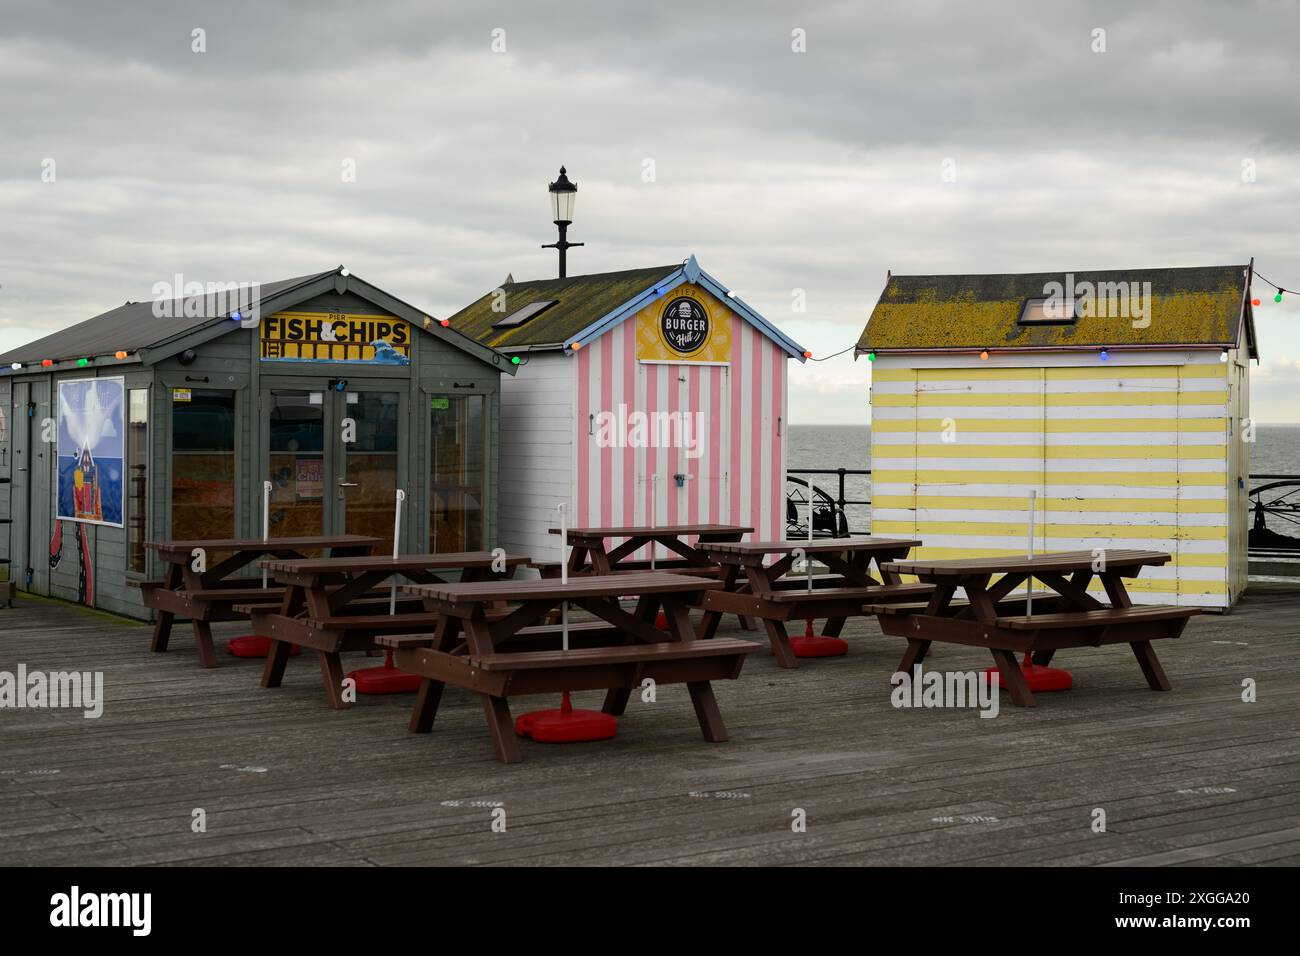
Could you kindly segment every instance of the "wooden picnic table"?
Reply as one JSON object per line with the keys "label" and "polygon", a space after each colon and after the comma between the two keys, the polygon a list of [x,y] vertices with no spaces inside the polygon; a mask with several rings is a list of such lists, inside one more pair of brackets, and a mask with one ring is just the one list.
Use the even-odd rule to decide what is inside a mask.
{"label": "wooden picnic table", "polygon": [[[260,579],[237,575],[255,561],[269,555],[278,558],[300,558],[305,551],[321,550],[333,556],[366,555],[383,540],[376,537],[346,534],[325,536],[299,536],[264,539],[203,539],[146,541],[143,547],[155,551],[166,566],[162,581],[127,581],[130,586],[141,588],[144,605],[158,612],[151,639],[151,651],[166,652],[175,616],[191,618],[202,667],[216,667],[210,622],[242,619],[248,615],[236,610],[235,606],[277,602],[284,596],[282,587],[262,588]],[[205,571],[195,571],[196,550],[204,552]],[[212,555],[226,555],[214,564],[207,563]]]}
{"label": "wooden picnic table", "polygon": [[[788,620],[827,620],[823,636],[838,637],[848,617],[864,614],[864,604],[880,601],[911,600],[929,595],[934,587],[902,583],[897,574],[887,570],[886,562],[904,557],[921,541],[872,537],[803,540],[799,539],[701,544],[701,548],[722,568],[721,587],[701,596],[705,612],[697,633],[703,638],[713,638],[723,612],[759,617],[764,623],[777,664],[788,669],[799,666],[785,625]],[[807,577],[790,574],[799,551],[824,563],[831,573],[815,576],[809,590]],[[879,578],[871,574],[871,562],[877,563]],[[769,565],[765,559],[777,556]]]}
{"label": "wooden picnic table", "polygon": [[[1134,606],[1123,580],[1137,577],[1144,567],[1163,565],[1172,559],[1168,553],[1148,550],[1106,549],[1102,551],[1057,552],[1027,557],[895,561],[882,566],[893,574],[914,574],[935,587],[927,604],[871,605],[885,633],[906,637],[909,645],[897,670],[907,672],[922,661],[933,641],[989,648],[1014,704],[1033,707],[1036,703],[1014,654],[1030,654],[1034,664],[1047,665],[1058,649],[1129,643],[1152,690],[1171,689],[1150,642],[1155,639],[1180,637],[1188,618],[1200,612],[1198,608],[1154,605]],[[1012,594],[1032,578],[1051,590],[1049,598],[1034,597],[1032,610],[1025,599]],[[1100,581],[1110,601],[1109,607],[1086,591],[1094,577]],[[953,602],[957,589],[965,591],[966,602]]]}
{"label": "wooden picnic table", "polygon": [[[727,736],[710,681],[737,678],[746,655],[759,647],[751,642],[733,639],[695,640],[686,610],[700,592],[720,587],[716,580],[663,572],[619,575],[583,575],[565,583],[549,578],[520,581],[403,586],[402,591],[421,597],[440,617],[434,634],[380,637],[379,644],[395,649],[396,666],[423,678],[409,727],[414,732],[430,732],[446,682],[464,687],[480,695],[497,759],[509,763],[522,759],[507,700],[513,695],[605,688],[604,713],[622,715],[632,691],[648,678],[659,684],[686,683],[703,736],[709,742],[725,741]],[[560,627],[542,622],[565,601],[593,615],[598,620],[570,625],[570,649],[561,649]],[[519,604],[507,614],[493,618],[495,607],[505,599]],[[669,622],[667,632],[655,628],[655,613],[662,606]],[[639,595],[635,611],[621,608],[620,595]]]}
{"label": "wooden picnic table", "polygon": [[[646,546],[660,545],[678,557],[655,560],[653,570],[699,569],[716,572],[716,565],[700,546],[707,543],[738,542],[746,534],[753,532],[753,527],[721,524],[677,524],[670,525],[568,528],[566,543],[572,546],[568,561],[569,574],[591,573],[604,574],[627,570],[650,570],[650,562],[645,560],[633,561],[628,557]],[[615,538],[626,539],[617,546],[607,548],[606,541]],[[693,546],[686,542],[687,537],[697,537],[697,544]],[[550,534],[560,534],[560,528],[550,528]]]}
{"label": "wooden picnic table", "polygon": [[527,557],[479,551],[460,553],[341,557],[292,560],[264,560],[260,565],[286,587],[279,605],[251,605],[246,608],[258,633],[272,640],[261,682],[263,687],[279,687],[293,644],[317,651],[327,703],[336,710],[351,706],[343,694],[342,651],[377,649],[377,635],[435,630],[440,616],[425,610],[421,602],[405,599],[391,615],[387,598],[375,599],[375,588],[394,577],[421,584],[443,582],[440,572],[460,570],[462,581],[497,580],[510,577],[518,566],[527,562]]}
{"label": "wooden picnic table", "polygon": [[[568,528],[567,542],[571,547],[568,563],[569,575],[638,573],[649,570],[721,578],[722,570],[703,548],[707,544],[739,541],[754,529],[747,526],[716,524],[681,524],[675,525]],[[679,557],[654,560],[631,560],[629,556],[644,546],[660,544]],[[559,578],[560,562],[530,562],[543,577]],[[743,630],[752,630],[752,622],[743,615],[737,618]],[[624,537],[623,543],[615,547],[607,547],[606,540]],[[686,538],[696,536],[696,545],[689,544]],[[550,528],[550,533],[558,535],[560,528]]]}

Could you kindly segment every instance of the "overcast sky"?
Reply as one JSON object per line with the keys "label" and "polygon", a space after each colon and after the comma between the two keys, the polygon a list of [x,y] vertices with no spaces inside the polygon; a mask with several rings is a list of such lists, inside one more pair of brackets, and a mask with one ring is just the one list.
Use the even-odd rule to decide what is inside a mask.
{"label": "overcast sky", "polygon": [[[900,273],[1056,271],[1240,263],[1254,256],[1260,273],[1300,290],[1300,7],[1294,2],[887,3],[767,2],[367,2],[73,3],[0,0],[0,351],[150,293],[176,273],[201,281],[268,281],[340,265],[440,317],[497,286],[509,271],[519,280],[555,272],[545,188],[563,162],[579,187],[569,272],[596,272],[679,262],[689,255],[819,357],[853,345],[890,269]],[[1300,421],[1300,295],[1275,306],[1269,287],[1255,284],[1262,365],[1254,374],[1253,408],[1260,421]],[[794,368],[790,399],[792,422],[865,423],[869,366],[849,356]],[[793,309],[798,289],[806,292],[806,313]]]}

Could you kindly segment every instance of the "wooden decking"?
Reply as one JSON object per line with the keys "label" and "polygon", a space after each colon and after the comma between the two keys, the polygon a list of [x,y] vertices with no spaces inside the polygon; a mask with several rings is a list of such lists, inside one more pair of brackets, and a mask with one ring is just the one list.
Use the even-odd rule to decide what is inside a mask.
{"label": "wooden decking", "polygon": [[[1127,646],[1063,652],[1055,662],[1075,672],[1075,690],[1044,696],[1034,711],[1004,705],[993,720],[971,710],[894,709],[887,680],[903,650],[871,621],[848,624],[849,656],[782,671],[766,653],[752,655],[740,679],[715,686],[732,741],[714,746],[701,740],[685,686],[661,686],[655,705],[633,696],[617,740],[559,747],[522,741],[525,762],[504,767],[493,759],[478,702],[450,687],[431,736],[406,732],[413,697],[365,698],[349,712],[320,707],[318,667],[308,656],[292,658],[281,690],[258,687],[261,662],[226,658],[217,670],[198,669],[188,626],[179,625],[168,654],[150,654],[146,627],[19,594],[15,610],[0,609],[0,671],[102,670],[106,700],[103,717],[90,721],[74,710],[0,710],[0,842],[4,864],[377,864],[1300,864],[1300,590],[1259,584],[1231,615],[1202,615],[1159,651],[1174,692],[1149,692]],[[987,652],[946,646],[935,648],[926,666],[944,670],[983,669]],[[1258,703],[1239,700],[1245,678],[1257,681]],[[1107,833],[1090,830],[1094,807],[1107,811]],[[794,809],[807,811],[807,832],[790,830]],[[193,812],[206,811],[206,833],[192,833]],[[496,807],[505,809],[505,833],[491,830]],[[236,623],[215,628],[219,638],[248,631]],[[599,693],[576,695],[582,706],[599,706]],[[348,666],[380,663],[355,654]],[[719,633],[742,634],[731,621]]]}

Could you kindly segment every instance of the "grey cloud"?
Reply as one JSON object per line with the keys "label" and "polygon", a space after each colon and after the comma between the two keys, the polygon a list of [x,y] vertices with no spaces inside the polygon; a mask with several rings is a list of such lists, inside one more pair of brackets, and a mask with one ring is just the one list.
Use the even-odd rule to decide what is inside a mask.
{"label": "grey cloud", "polygon": [[[1300,220],[1300,116],[1294,48],[1300,25],[1296,3],[702,3],[430,4],[426,2],[157,4],[0,3],[0,346],[147,295],[153,282],[179,271],[196,278],[268,280],[342,264],[439,315],[454,310],[512,273],[521,279],[554,269],[543,188],[563,161],[580,184],[573,267],[587,272],[681,259],[689,253],[819,355],[853,342],[889,268],[902,272],[1013,271],[1230,262],[1255,254],[1265,275],[1300,286],[1294,223]],[[1288,305],[1260,315],[1264,354],[1300,356],[1300,314]],[[190,29],[207,30],[208,54],[190,53]],[[808,314],[790,312],[791,289],[807,289]],[[792,28],[807,29],[808,53],[790,52]],[[494,27],[507,30],[507,55],[489,52]],[[40,183],[40,162],[57,159],[58,183]],[[1106,29],[1108,53],[1090,52],[1091,29]],[[1258,182],[1241,183],[1242,158],[1258,162]],[[356,159],[357,183],[339,181],[343,158]],[[940,182],[942,159],[957,161],[957,183]],[[640,181],[645,158],[656,162],[657,182]],[[867,372],[829,362],[838,377]]]}

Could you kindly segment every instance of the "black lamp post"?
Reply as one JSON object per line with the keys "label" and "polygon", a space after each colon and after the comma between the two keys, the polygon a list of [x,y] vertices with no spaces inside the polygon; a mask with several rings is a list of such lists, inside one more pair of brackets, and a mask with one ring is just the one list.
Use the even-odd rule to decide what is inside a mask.
{"label": "black lamp post", "polygon": [[557,248],[559,256],[559,278],[566,278],[566,253],[569,248],[583,246],[585,243],[571,243],[567,241],[567,228],[572,222],[573,210],[576,198],[577,185],[568,179],[565,168],[562,166],[557,180],[549,184],[548,188],[554,220],[558,230],[558,242],[551,244],[544,244],[541,248]]}

